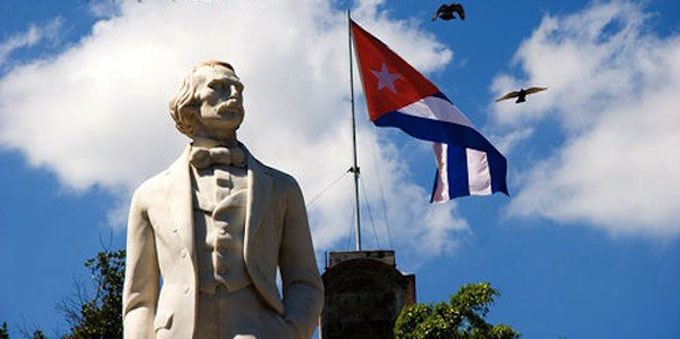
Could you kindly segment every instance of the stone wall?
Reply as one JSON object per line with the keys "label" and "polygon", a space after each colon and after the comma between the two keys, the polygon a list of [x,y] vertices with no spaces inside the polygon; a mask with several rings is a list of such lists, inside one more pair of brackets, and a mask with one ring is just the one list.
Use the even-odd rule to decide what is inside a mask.
{"label": "stone wall", "polygon": [[322,277],[325,285],[325,304],[320,323],[320,338],[324,339],[347,338],[393,338],[393,328],[397,317],[404,306],[414,304],[416,300],[415,291],[415,277],[412,273],[406,275],[397,270],[393,251],[356,251],[354,252],[331,252],[327,261],[328,265]]}

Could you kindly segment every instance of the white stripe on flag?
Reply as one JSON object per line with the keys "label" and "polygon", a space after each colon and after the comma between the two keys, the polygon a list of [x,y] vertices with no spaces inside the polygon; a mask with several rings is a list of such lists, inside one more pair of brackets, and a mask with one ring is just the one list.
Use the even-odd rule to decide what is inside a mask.
{"label": "white stripe on flag", "polygon": [[429,96],[399,109],[397,110],[402,113],[417,117],[448,122],[473,128],[474,127],[470,120],[459,110],[451,103],[441,98],[433,96]]}
{"label": "white stripe on flag", "polygon": [[449,200],[449,193],[447,157],[447,151],[448,145],[439,143],[433,143],[433,147],[438,170],[437,182],[436,182],[434,190],[433,199],[432,197],[433,202],[444,202]]}
{"label": "white stripe on flag", "polygon": [[491,177],[486,152],[479,151],[474,149],[466,148],[467,167],[469,190],[471,195],[488,195],[492,194],[491,183]]}

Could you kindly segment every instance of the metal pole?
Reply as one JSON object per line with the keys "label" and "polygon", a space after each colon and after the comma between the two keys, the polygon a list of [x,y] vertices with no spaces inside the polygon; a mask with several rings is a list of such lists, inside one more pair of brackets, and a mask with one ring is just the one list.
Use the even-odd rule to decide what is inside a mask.
{"label": "metal pole", "polygon": [[350,170],[354,175],[355,206],[356,213],[355,214],[356,236],[356,247],[357,251],[361,251],[360,215],[359,193],[358,184],[360,171],[357,162],[356,128],[354,102],[353,79],[352,45],[352,34],[350,18],[350,10],[347,10],[348,32],[349,69],[350,79],[350,97],[352,121],[353,160],[353,166]]}

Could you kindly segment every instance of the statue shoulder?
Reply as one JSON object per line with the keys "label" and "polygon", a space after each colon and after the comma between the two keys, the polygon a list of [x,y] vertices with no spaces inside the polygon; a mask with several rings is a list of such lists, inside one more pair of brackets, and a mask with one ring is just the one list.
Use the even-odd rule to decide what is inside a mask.
{"label": "statue shoulder", "polygon": [[148,205],[150,198],[159,192],[160,190],[163,173],[160,173],[146,180],[137,187],[133,193],[131,201],[132,208],[136,207],[141,208],[145,210]]}
{"label": "statue shoulder", "polygon": [[281,170],[265,165],[258,161],[258,164],[264,172],[271,176],[273,180],[281,185],[288,186],[298,186],[296,179],[291,175]]}
{"label": "statue shoulder", "polygon": [[292,201],[303,201],[301,188],[296,179],[291,175],[280,170],[272,169],[272,176],[277,184],[276,184],[279,188],[279,192]]}
{"label": "statue shoulder", "polygon": [[168,186],[169,185],[170,175],[172,167],[171,167],[147,179],[138,186],[135,190],[133,194],[133,202],[136,201],[142,203],[150,201],[152,197],[164,196]]}
{"label": "statue shoulder", "polygon": [[159,173],[147,179],[139,185],[136,189],[134,193],[135,196],[144,196],[149,194],[153,194],[153,192],[159,190],[162,186],[166,180],[167,170]]}
{"label": "statue shoulder", "polygon": [[296,179],[291,175],[283,171],[269,166],[264,164],[258,160],[254,159],[260,169],[271,177],[275,185],[281,193],[288,192],[300,192],[301,190],[299,185]]}
{"label": "statue shoulder", "polygon": [[188,171],[188,167],[187,157],[190,149],[188,146],[183,152],[169,167],[162,171],[147,179],[139,185],[135,191],[134,196],[142,198],[151,196],[155,196],[166,191],[171,179],[170,178],[172,172],[182,171],[186,169]]}
{"label": "statue shoulder", "polygon": [[251,153],[248,150],[247,152],[252,162],[257,168],[256,170],[261,171],[272,177],[275,182],[278,182],[297,185],[296,180],[290,175],[282,171],[265,164],[258,159]]}

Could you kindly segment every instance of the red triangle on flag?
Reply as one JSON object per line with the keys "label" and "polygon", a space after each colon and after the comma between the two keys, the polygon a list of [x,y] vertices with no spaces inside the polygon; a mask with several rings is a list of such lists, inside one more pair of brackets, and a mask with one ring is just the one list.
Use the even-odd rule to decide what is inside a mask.
{"label": "red triangle on flag", "polygon": [[438,88],[382,42],[362,28],[352,20],[350,20],[355,49],[369,113],[370,121],[375,121],[385,114],[396,110],[426,97],[440,93]]}

